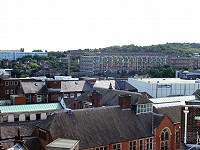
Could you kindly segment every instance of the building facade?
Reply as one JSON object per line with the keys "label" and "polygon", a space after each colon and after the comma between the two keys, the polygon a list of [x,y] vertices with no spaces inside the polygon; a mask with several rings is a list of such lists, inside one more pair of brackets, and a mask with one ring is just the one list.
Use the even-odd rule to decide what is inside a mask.
{"label": "building facade", "polygon": [[191,95],[198,89],[200,88],[200,82],[196,82],[196,80],[187,80],[176,78],[137,78],[139,79],[132,78],[128,78],[128,83],[138,89],[138,92],[146,92],[150,95],[155,98],[167,97],[168,96],[176,96]]}
{"label": "building facade", "polygon": [[[127,95],[120,95],[119,98],[119,105],[117,106],[100,107],[96,108],[90,108],[79,110],[69,110],[65,112],[60,113],[56,113],[50,118],[37,125],[33,135],[38,137],[43,146],[44,146],[57,139],[58,138],[62,138],[74,140],[80,140],[80,149],[83,150],[149,150],[180,150],[180,134],[179,130],[180,128],[180,124],[174,124],[168,116],[155,113],[153,111],[152,103],[143,97],[140,97],[135,104],[131,102],[131,96]],[[94,99],[98,101],[98,98]]]}
{"label": "building facade", "polygon": [[83,72],[90,74],[96,75],[96,74],[108,72],[106,73],[118,73],[125,72],[127,73],[133,71],[139,71],[150,70],[151,68],[161,66],[166,65],[167,61],[167,56],[163,54],[158,53],[157,55],[151,55],[147,53],[124,53],[123,55],[119,55],[119,52],[118,55],[113,55],[115,54],[109,55],[83,56],[80,57],[80,71]]}
{"label": "building facade", "polygon": [[45,52],[24,52],[24,49],[19,49],[21,50],[0,50],[0,60],[15,60],[19,58],[21,58],[25,56],[33,56],[31,57],[36,56],[47,57],[47,53]]}

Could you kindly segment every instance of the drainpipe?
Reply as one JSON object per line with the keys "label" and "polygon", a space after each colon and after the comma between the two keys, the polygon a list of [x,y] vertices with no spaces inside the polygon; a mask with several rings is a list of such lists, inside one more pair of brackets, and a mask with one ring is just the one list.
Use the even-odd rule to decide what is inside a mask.
{"label": "drainpipe", "polygon": [[185,107],[185,110],[182,111],[185,113],[185,125],[184,138],[184,144],[186,144],[187,140],[187,115],[189,112],[188,107]]}

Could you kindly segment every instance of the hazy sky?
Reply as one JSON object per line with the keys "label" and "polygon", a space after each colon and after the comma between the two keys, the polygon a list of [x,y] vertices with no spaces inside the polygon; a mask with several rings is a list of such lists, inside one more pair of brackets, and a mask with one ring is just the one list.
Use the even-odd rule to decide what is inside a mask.
{"label": "hazy sky", "polygon": [[62,51],[60,50],[69,50],[91,48],[101,48],[114,45],[124,45],[133,44],[141,46],[156,44],[162,44],[168,42],[193,42],[200,43],[200,0],[0,0],[0,49],[16,49],[25,48],[25,51],[31,51],[35,49]]}

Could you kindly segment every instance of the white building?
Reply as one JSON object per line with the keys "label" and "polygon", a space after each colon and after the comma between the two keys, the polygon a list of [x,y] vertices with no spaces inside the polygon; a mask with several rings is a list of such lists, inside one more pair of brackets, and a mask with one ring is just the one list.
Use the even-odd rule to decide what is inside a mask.
{"label": "white building", "polygon": [[177,78],[168,78],[162,79],[164,78],[144,78],[138,79],[132,78],[128,78],[128,83],[138,89],[138,92],[146,92],[150,95],[155,98],[158,98],[170,96],[191,95],[198,89],[200,88],[200,82],[196,80],[185,80]]}

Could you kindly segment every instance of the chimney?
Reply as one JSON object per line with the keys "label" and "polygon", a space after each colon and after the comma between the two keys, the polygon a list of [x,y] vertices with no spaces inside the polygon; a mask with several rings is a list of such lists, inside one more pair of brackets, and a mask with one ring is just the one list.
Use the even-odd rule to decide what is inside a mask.
{"label": "chimney", "polygon": [[120,108],[125,109],[131,108],[131,95],[127,94],[123,94],[125,95],[119,95],[119,99],[118,103],[120,106]]}
{"label": "chimney", "polygon": [[92,106],[95,107],[101,107],[102,105],[102,95],[99,91],[93,90],[91,99],[92,103]]}

